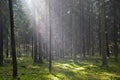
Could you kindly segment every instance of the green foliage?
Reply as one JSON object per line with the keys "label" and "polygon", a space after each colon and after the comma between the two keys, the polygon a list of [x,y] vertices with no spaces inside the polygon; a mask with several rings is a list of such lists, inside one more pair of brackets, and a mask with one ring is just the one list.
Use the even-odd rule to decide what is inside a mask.
{"label": "green foliage", "polygon": [[[53,61],[53,70],[51,75],[49,72],[48,67],[48,63],[44,62],[44,64],[37,64],[33,63],[33,60],[31,58],[27,57],[21,57],[19,58],[18,59],[18,74],[20,75],[17,77],[21,79],[19,80],[119,80],[120,78],[120,64],[119,64],[115,62],[114,63],[114,59],[110,59],[109,62],[109,66],[106,70],[101,68],[100,65],[101,65],[101,61],[97,60],[99,61],[91,60],[93,59],[87,60],[80,60],[76,62],[75,62],[72,60],[57,61]],[[0,67],[0,80],[13,80],[12,77],[12,66],[7,64],[6,64],[2,67]]]}

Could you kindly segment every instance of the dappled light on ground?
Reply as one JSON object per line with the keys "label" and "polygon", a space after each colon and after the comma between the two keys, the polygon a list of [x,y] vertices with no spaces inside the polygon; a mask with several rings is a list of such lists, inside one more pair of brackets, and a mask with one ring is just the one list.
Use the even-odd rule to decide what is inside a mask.
{"label": "dappled light on ground", "polygon": [[[19,76],[20,79],[23,80],[119,80],[120,78],[120,69],[118,69],[120,66],[120,65],[116,63],[116,65],[113,65],[112,61],[110,64],[110,65],[107,70],[102,69],[99,64],[100,63],[96,63],[92,61],[80,60],[76,62],[72,61],[74,60],[58,61],[54,61],[53,64],[53,70],[51,74],[49,72],[48,67],[48,63],[44,62],[44,64],[37,64],[33,63],[32,59],[30,58],[24,57],[20,57],[22,58],[18,58],[18,70],[20,71],[18,71],[20,75]],[[6,64],[6,65],[3,66],[5,67],[0,67],[0,79],[5,80],[12,80],[11,74],[12,72],[12,66]],[[113,68],[115,69],[112,69]]]}

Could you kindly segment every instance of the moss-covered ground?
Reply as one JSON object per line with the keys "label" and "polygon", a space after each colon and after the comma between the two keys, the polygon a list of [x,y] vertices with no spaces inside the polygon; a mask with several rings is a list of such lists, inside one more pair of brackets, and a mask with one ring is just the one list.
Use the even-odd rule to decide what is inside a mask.
{"label": "moss-covered ground", "polygon": [[[108,64],[109,65],[107,69],[102,68],[101,65],[101,61],[99,60],[90,59],[86,60],[79,60],[75,62],[72,60],[62,60],[53,61],[52,72],[50,75],[48,68],[48,64],[45,60],[44,63],[45,64],[34,64],[32,59],[28,57],[21,57],[19,58],[18,59],[18,79],[16,80],[120,80],[120,64],[119,62],[115,62],[114,59],[109,59]],[[0,68],[0,80],[13,80],[12,77],[12,65],[8,64],[6,59],[6,64],[5,64],[1,67]]]}

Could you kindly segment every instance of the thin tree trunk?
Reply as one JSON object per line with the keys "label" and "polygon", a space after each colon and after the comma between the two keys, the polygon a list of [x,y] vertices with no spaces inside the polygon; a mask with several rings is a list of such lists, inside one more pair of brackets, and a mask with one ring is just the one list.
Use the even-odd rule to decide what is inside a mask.
{"label": "thin tree trunk", "polygon": [[32,32],[32,51],[31,54],[33,60],[34,58],[34,40],[33,36],[34,36]]}
{"label": "thin tree trunk", "polygon": [[103,6],[101,10],[101,37],[102,41],[101,42],[102,46],[101,44],[102,56],[102,66],[106,68],[107,66],[107,58],[106,47],[106,43],[105,30],[105,6],[104,8],[105,4],[105,0],[101,0],[101,2]]}
{"label": "thin tree trunk", "polygon": [[0,66],[4,65],[3,64],[3,31],[2,20],[0,18],[0,25],[1,23],[0,28]]}
{"label": "thin tree trunk", "polygon": [[14,29],[14,24],[13,11],[13,7],[12,0],[9,0],[9,4],[10,16],[10,21],[11,25],[10,23],[11,29],[11,50],[12,54],[13,68],[13,77],[16,78],[18,73],[17,72],[17,60],[16,55],[15,42]]}
{"label": "thin tree trunk", "polygon": [[52,70],[52,60],[51,51],[52,53],[51,48],[52,50],[51,39],[52,39],[51,36],[52,38],[51,32],[52,34],[51,24],[52,20],[51,22],[51,1],[49,1],[49,28],[50,26],[49,31],[50,35],[49,36],[49,40],[50,38],[49,43],[49,71],[51,74]]}
{"label": "thin tree trunk", "polygon": [[105,34],[106,40],[106,44],[107,50],[106,48],[107,56],[108,57],[110,57],[109,46],[108,41],[108,37],[107,24],[107,20],[105,18]]}
{"label": "thin tree trunk", "polygon": [[8,43],[8,37],[6,37],[6,57],[7,59],[9,57],[8,46],[9,48]]}
{"label": "thin tree trunk", "polygon": [[118,61],[118,51],[117,38],[117,34],[118,36],[117,32],[116,19],[117,18],[116,15],[116,8],[115,1],[113,0],[112,3],[113,1],[113,6],[114,12],[113,10],[114,15],[113,13],[114,19],[114,51],[115,57],[115,61]]}

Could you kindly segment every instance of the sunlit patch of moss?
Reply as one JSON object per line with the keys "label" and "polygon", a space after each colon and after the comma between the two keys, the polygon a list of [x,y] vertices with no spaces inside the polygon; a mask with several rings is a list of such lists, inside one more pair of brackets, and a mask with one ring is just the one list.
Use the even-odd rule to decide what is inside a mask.
{"label": "sunlit patch of moss", "polygon": [[106,72],[101,73],[104,75],[111,76],[115,76],[115,74],[108,73]]}
{"label": "sunlit patch of moss", "polygon": [[80,70],[84,70],[86,68],[80,67],[79,68],[75,68],[75,70],[79,71]]}
{"label": "sunlit patch of moss", "polygon": [[36,69],[40,69],[40,66],[36,66],[30,65],[28,66],[27,67],[27,68]]}
{"label": "sunlit patch of moss", "polygon": [[52,75],[56,77],[60,80],[65,80],[63,79],[68,80],[68,77],[64,74],[61,72],[57,73],[59,72],[53,72]]}
{"label": "sunlit patch of moss", "polygon": [[[107,72],[103,69],[101,69],[101,67],[94,64],[90,62],[82,61],[81,63],[80,61],[76,63],[70,62],[72,63],[66,63],[68,62],[64,63],[59,62],[61,63],[57,63],[56,62],[55,67],[58,67],[60,69],[66,69],[64,70],[66,73],[63,74],[66,74],[68,76],[69,73],[72,74],[70,73],[74,73],[74,75],[72,75],[72,77],[75,76],[73,77],[78,78],[82,80],[87,79],[94,80],[92,79],[96,80],[100,79],[98,80],[106,79],[110,79],[111,75],[104,75],[106,74],[102,75],[101,76],[102,72]],[[67,73],[69,70],[71,72]],[[82,77],[80,77],[81,74]],[[113,76],[115,76],[114,74]]]}
{"label": "sunlit patch of moss", "polygon": [[18,59],[19,61],[23,61],[25,59],[23,57],[19,57]]}
{"label": "sunlit patch of moss", "polygon": [[70,64],[62,64],[58,63],[54,65],[54,66],[65,69],[68,69],[69,65]]}

